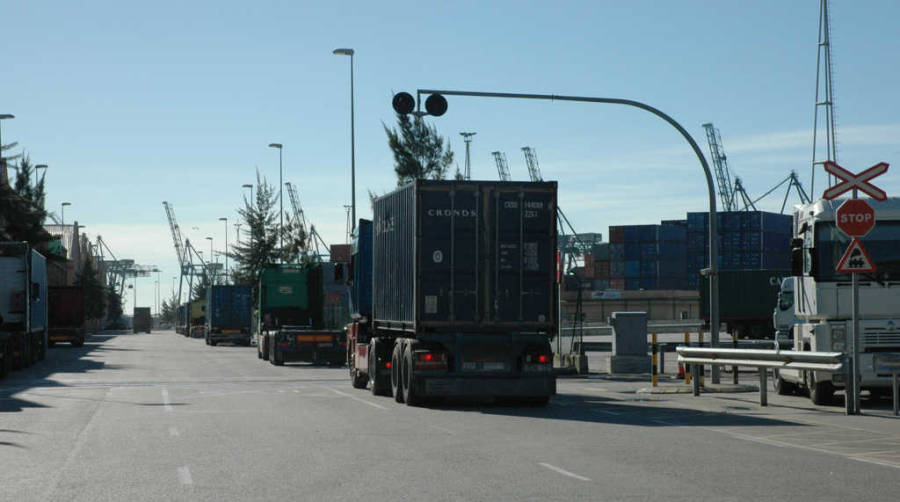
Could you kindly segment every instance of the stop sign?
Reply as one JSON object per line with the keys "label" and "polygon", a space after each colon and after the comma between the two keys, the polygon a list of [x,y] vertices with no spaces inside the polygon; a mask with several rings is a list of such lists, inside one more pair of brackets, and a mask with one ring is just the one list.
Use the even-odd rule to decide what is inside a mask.
{"label": "stop sign", "polygon": [[838,209],[836,213],[836,223],[839,229],[849,236],[854,237],[862,237],[869,233],[875,226],[875,216],[874,211],[865,200],[851,199],[844,202]]}

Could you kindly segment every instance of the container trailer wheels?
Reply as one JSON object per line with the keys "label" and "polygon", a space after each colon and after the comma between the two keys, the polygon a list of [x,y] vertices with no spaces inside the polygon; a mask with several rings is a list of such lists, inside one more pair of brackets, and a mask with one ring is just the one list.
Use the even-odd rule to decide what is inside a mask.
{"label": "container trailer wheels", "polygon": [[796,387],[793,383],[785,381],[780,375],[777,369],[775,368],[773,377],[774,381],[773,385],[774,385],[775,390],[778,395],[791,395],[796,391]]}
{"label": "container trailer wheels", "polygon": [[383,351],[384,343],[374,338],[370,342],[369,348],[368,369],[369,379],[371,383],[371,391],[372,395],[381,396],[388,396],[392,395],[392,389],[390,380],[379,375],[377,366],[379,357]]}
{"label": "container trailer wheels", "polygon": [[400,403],[404,403],[403,387],[400,381],[400,367],[402,359],[400,343],[395,342],[393,348],[391,360],[391,390],[396,402]]}
{"label": "container trailer wheels", "polygon": [[415,380],[413,372],[413,352],[411,346],[407,346],[403,353],[402,365],[400,373],[401,377],[403,401],[409,406],[421,406],[424,402],[423,397],[419,395],[415,385]]}
{"label": "container trailer wheels", "polygon": [[276,343],[273,341],[269,341],[269,362],[276,366],[283,366],[284,364],[283,355],[279,353]]}

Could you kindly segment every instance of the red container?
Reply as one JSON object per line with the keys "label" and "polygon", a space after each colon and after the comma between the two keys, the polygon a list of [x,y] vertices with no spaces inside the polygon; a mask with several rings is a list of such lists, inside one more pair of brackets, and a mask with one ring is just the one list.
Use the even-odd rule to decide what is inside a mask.
{"label": "red container", "polygon": [[351,260],[352,246],[349,244],[332,244],[330,247],[330,261],[338,263],[349,263]]}
{"label": "red container", "polygon": [[608,279],[610,276],[610,263],[607,259],[603,261],[594,261],[594,279]]}
{"label": "red container", "polygon": [[584,253],[584,277],[588,279],[593,279],[595,276],[594,262],[592,253]]}
{"label": "red container", "polygon": [[609,226],[609,243],[624,243],[625,239],[623,226]]}

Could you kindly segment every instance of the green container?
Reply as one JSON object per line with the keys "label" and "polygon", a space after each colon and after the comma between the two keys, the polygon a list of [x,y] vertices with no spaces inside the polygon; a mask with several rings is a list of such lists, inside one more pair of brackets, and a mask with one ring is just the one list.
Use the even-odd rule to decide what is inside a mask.
{"label": "green container", "polygon": [[318,330],[322,326],[323,298],[322,273],[321,266],[304,264],[270,264],[262,271],[259,284],[259,316],[263,329],[275,329],[281,326],[308,326]]}

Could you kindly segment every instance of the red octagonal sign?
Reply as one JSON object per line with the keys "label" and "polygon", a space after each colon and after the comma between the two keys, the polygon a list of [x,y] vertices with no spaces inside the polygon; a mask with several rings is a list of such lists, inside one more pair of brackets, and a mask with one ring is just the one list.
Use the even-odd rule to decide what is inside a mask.
{"label": "red octagonal sign", "polygon": [[875,216],[874,211],[868,203],[863,200],[851,199],[844,202],[838,209],[836,213],[836,222],[839,229],[849,236],[854,237],[862,237],[869,233],[875,226]]}

